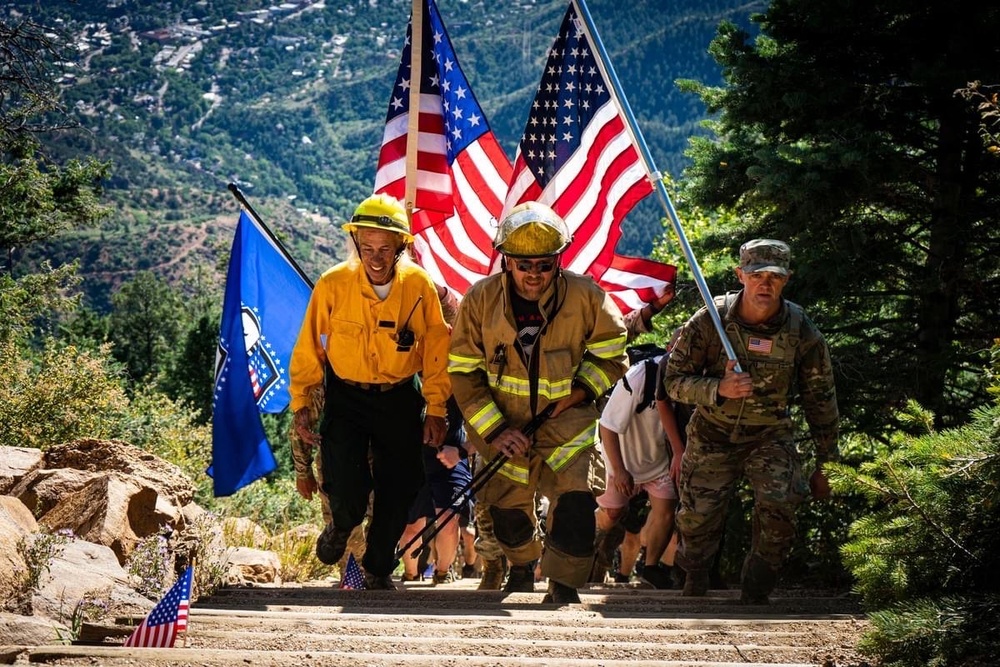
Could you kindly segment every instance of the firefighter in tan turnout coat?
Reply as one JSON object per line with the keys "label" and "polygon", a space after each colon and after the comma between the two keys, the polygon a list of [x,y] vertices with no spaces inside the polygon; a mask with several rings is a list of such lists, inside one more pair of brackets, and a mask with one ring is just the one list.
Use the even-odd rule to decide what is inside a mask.
{"label": "firefighter in tan turnout coat", "polygon": [[[533,591],[535,561],[541,557],[541,574],[549,579],[548,601],[560,603],[580,601],[576,589],[587,582],[594,556],[595,504],[591,482],[598,413],[593,401],[611,387],[626,371],[625,330],[619,308],[592,279],[559,269],[559,258],[571,240],[564,221],[549,208],[533,202],[516,206],[500,224],[494,246],[503,256],[503,271],[475,283],[463,299],[452,335],[448,367],[454,394],[468,423],[470,437],[487,462],[500,452],[511,458],[480,492],[479,499],[489,506],[495,534],[511,567],[505,588],[506,592]],[[536,526],[536,491],[549,499],[544,554]],[[556,405],[551,415],[530,438],[520,430],[551,403]]]}

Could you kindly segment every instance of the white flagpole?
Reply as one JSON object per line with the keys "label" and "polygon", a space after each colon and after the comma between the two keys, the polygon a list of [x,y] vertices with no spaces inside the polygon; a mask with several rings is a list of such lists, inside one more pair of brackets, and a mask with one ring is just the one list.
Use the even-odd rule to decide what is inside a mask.
{"label": "white flagpole", "polygon": [[406,151],[405,196],[405,206],[411,221],[414,208],[417,188],[417,165],[419,130],[420,100],[422,57],[423,19],[424,0],[413,0],[411,14],[411,64]]}
{"label": "white flagpole", "polygon": [[731,343],[726,334],[717,308],[703,276],[700,267],[683,230],[679,218],[662,181],[662,174],[656,167],[647,145],[642,135],[608,55],[584,0],[571,0],[571,4],[576,8],[578,16],[583,19],[582,29],[598,54],[598,65],[605,77],[611,84],[613,89],[612,93],[618,99],[620,108],[624,113],[626,123],[647,169],[647,176],[657,193],[662,206],[666,212],[693,274],[697,286],[705,303],[710,316],[721,340],[722,345],[729,359],[737,361],[736,371],[741,372],[737,357]]}

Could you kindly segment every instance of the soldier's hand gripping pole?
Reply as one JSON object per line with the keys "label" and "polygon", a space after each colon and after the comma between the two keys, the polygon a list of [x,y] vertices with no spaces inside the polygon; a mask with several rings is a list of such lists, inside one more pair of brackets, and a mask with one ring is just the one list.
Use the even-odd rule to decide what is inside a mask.
{"label": "soldier's hand gripping pole", "polygon": [[[457,514],[453,508],[459,505],[468,498],[473,496],[479,490],[498,472],[509,459],[507,455],[499,453],[457,492],[448,505],[437,513],[431,522],[426,525],[424,529],[396,551],[395,558],[399,559],[415,544],[420,540],[420,545],[412,551],[411,557],[417,558],[425,543],[429,543]],[[520,430],[524,435],[530,437],[548,419],[555,407],[555,403],[551,403]]]}

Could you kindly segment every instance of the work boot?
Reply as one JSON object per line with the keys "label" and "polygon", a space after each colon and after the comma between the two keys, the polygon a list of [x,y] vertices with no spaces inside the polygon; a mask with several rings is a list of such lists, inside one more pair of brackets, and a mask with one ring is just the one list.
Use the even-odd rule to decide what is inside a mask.
{"label": "work boot", "polygon": [[686,572],[686,576],[682,596],[693,597],[702,597],[706,595],[709,589],[710,583],[710,576],[708,570],[692,570]]}
{"label": "work boot", "polygon": [[569,604],[577,604],[581,602],[577,589],[571,587],[552,580],[550,580],[547,592],[542,601],[544,603]]}
{"label": "work boot", "polygon": [[397,590],[395,585],[392,580],[391,575],[384,575],[380,576],[369,573],[365,573],[364,577],[366,590]]}
{"label": "work boot", "polygon": [[506,593],[525,592],[534,592],[534,562],[522,565],[511,565],[506,584],[503,589]]}
{"label": "work boot", "polygon": [[323,563],[331,566],[336,564],[343,556],[347,546],[347,543],[352,531],[350,529],[344,530],[337,529],[331,521],[325,527],[317,539],[316,544],[316,554],[318,559]]}
{"label": "work boot", "polygon": [[743,568],[742,577],[741,603],[749,605],[769,605],[769,596],[777,582],[779,572],[759,557],[748,556]]}
{"label": "work boot", "polygon": [[639,579],[655,589],[662,590],[667,590],[672,588],[671,567],[659,563],[651,565],[646,564]]}
{"label": "work boot", "polygon": [[504,579],[506,572],[505,559],[502,557],[494,560],[483,559],[483,567],[479,584],[476,590],[502,590],[504,583]]}

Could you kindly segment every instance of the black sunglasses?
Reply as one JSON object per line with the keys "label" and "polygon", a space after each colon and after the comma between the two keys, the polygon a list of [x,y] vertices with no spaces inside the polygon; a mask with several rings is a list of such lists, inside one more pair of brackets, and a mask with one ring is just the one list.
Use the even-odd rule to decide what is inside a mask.
{"label": "black sunglasses", "polygon": [[520,272],[529,272],[536,271],[542,273],[546,273],[553,270],[556,264],[555,260],[527,260],[519,259],[514,261],[514,265]]}

